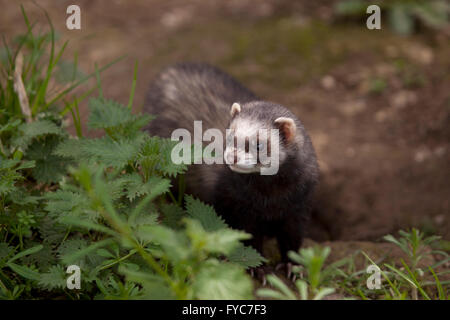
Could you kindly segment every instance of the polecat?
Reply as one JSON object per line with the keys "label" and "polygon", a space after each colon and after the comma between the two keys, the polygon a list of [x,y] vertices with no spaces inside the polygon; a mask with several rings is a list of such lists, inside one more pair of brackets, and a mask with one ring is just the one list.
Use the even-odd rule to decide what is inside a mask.
{"label": "polecat", "polygon": [[[260,171],[263,165],[258,161],[251,164],[242,162],[238,159],[239,155],[249,151],[248,142],[240,146],[232,143],[235,139],[227,139],[225,153],[231,164],[191,165],[186,176],[186,192],[191,194],[212,205],[231,227],[244,230],[253,235],[251,244],[261,253],[264,236],[276,236],[282,259],[286,261],[288,250],[298,250],[302,243],[304,232],[309,217],[312,194],[318,181],[319,172],[315,153],[310,139],[299,119],[286,108],[278,104],[262,101],[230,76],[216,68],[205,64],[185,63],[168,67],[159,74],[150,86],[144,111],[157,116],[146,129],[152,134],[168,138],[176,128],[184,128],[193,134],[194,121],[202,120],[203,129],[216,128],[224,132],[229,128],[234,135],[245,139],[251,136],[258,136],[258,129],[279,129],[279,144],[278,148],[279,169],[275,175],[261,175]],[[269,147],[269,141],[257,141],[257,149],[261,146]]]}

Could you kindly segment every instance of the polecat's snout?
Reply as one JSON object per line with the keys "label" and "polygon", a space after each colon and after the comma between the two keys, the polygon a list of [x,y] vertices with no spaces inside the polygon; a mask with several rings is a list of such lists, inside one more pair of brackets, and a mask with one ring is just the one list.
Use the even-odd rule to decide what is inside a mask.
{"label": "polecat's snout", "polygon": [[229,128],[226,131],[226,148],[224,154],[225,163],[228,164],[230,169],[239,173],[253,173],[257,172],[263,175],[272,175],[277,174],[279,168],[289,155],[289,149],[294,145],[299,145],[298,132],[295,118],[282,116],[287,112],[283,107],[259,101],[254,101],[241,105],[238,103],[233,103],[230,110],[231,120]]}

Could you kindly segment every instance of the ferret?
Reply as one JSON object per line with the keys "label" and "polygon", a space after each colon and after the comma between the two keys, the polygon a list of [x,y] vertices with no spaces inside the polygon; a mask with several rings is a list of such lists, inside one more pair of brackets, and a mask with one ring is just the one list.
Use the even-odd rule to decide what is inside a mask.
{"label": "ferret", "polygon": [[[223,164],[211,164],[191,165],[186,175],[186,192],[213,206],[218,214],[233,228],[244,230],[253,236],[249,244],[262,253],[264,237],[276,237],[282,260],[287,263],[287,252],[291,250],[297,251],[301,246],[311,209],[312,196],[318,182],[319,170],[313,145],[302,123],[295,115],[282,105],[262,100],[229,75],[215,67],[201,63],[181,63],[166,68],[158,74],[150,86],[143,111],[156,116],[145,129],[152,135],[169,138],[176,128],[185,128],[193,135],[194,121],[202,121],[203,129],[218,128],[226,137],[224,157],[228,160]],[[258,161],[249,163],[238,158],[249,152],[248,137],[259,137],[258,133],[259,129],[278,129],[278,172],[273,175],[261,175],[261,169],[265,166]],[[257,140],[257,149],[270,147],[270,135],[265,141]],[[235,144],[236,136],[245,140],[243,145]],[[231,140],[226,134],[226,128],[231,132]]]}

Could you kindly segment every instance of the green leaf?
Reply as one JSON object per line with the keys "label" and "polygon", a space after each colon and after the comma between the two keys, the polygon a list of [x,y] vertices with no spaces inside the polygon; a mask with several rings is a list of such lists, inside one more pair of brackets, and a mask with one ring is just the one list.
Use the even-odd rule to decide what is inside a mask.
{"label": "green leaf", "polygon": [[98,249],[102,247],[104,247],[114,242],[115,241],[111,238],[107,238],[109,239],[106,239],[95,242],[92,244],[75,252],[71,251],[61,256],[63,263],[68,265],[80,260],[81,259],[92,252],[94,252]]}
{"label": "green leaf", "polygon": [[60,142],[61,138],[57,136],[49,136],[32,144],[28,149],[27,154],[27,158],[35,161],[35,166],[32,170],[33,177],[40,182],[47,183],[58,182],[66,173],[66,167],[69,163],[68,160],[53,154],[53,152]]}
{"label": "green leaf", "polygon": [[410,8],[406,5],[399,3],[398,4],[394,4],[389,12],[389,20],[390,24],[395,32],[401,35],[408,35],[412,34],[414,27],[414,20]]}
{"label": "green leaf", "polygon": [[181,221],[185,214],[184,210],[182,208],[175,204],[163,204],[161,207],[162,215],[163,213],[162,222],[163,224],[173,229],[179,229],[181,226]]}
{"label": "green leaf", "polygon": [[296,297],[292,290],[288,288],[284,282],[277,277],[273,275],[267,275],[267,281],[275,288],[279,290],[282,294],[285,300],[296,300]]}
{"label": "green leaf", "polygon": [[217,215],[212,206],[205,204],[199,200],[195,199],[192,196],[188,195],[185,197],[186,205],[186,209],[189,216],[200,221],[203,227],[207,231],[213,231],[221,229],[228,227],[222,218]]}
{"label": "green leaf", "polygon": [[8,262],[7,265],[9,267],[15,272],[21,276],[27,279],[34,280],[38,281],[40,278],[40,274],[37,272],[29,268],[30,267],[23,266]]}
{"label": "green leaf", "polygon": [[90,114],[88,124],[90,128],[94,129],[98,129],[113,128],[127,123],[135,120],[136,116],[132,115],[129,109],[117,102],[111,100],[107,100],[102,98],[91,98],[89,101]]}
{"label": "green leaf", "polygon": [[146,226],[142,226],[138,228],[138,234],[141,239],[150,241],[161,246],[169,259],[174,262],[178,262],[187,258],[190,253],[190,249],[188,245],[187,239],[180,233],[178,233],[171,229],[161,225]]}
{"label": "green leaf", "polygon": [[185,173],[187,169],[187,165],[183,164],[174,164],[171,158],[171,153],[173,148],[177,142],[172,141],[169,139],[165,139],[158,137],[148,137],[147,135],[144,139],[139,151],[136,161],[142,168],[145,176],[148,177],[153,174],[157,173],[164,176],[175,177],[176,175]]}
{"label": "green leaf", "polygon": [[367,3],[363,1],[359,0],[343,0],[345,1],[340,1],[336,4],[335,9],[338,14],[345,15],[358,15],[365,14],[367,6]]}
{"label": "green leaf", "polygon": [[153,117],[147,114],[141,115],[135,115],[131,113],[131,109],[126,107],[121,104],[114,101],[101,98],[93,98],[89,100],[90,114],[88,123],[89,127],[95,129],[103,129],[113,138],[117,138],[121,136],[129,137],[133,137],[140,133],[140,129],[146,125]]}
{"label": "green leaf", "polygon": [[67,275],[63,267],[59,265],[55,265],[57,266],[51,266],[47,272],[41,274],[39,280],[39,286],[43,288],[48,290],[61,289],[65,288],[67,284],[67,278],[66,280]]}
{"label": "green leaf", "polygon": [[239,245],[241,240],[249,239],[252,236],[247,233],[226,228],[208,232],[204,229],[199,221],[191,219],[185,218],[184,221],[186,225],[186,233],[190,239],[194,248],[212,253],[228,254],[234,250]]}
{"label": "green leaf", "polygon": [[151,199],[152,199],[169,191],[171,185],[170,180],[155,176],[150,177],[148,181],[144,183],[141,176],[135,173],[129,181],[125,182],[124,186],[127,190],[127,198],[132,202],[135,198],[146,194],[150,195]]}
{"label": "green leaf", "polygon": [[91,139],[82,139],[78,140],[74,139],[68,139],[59,145],[55,150],[55,154],[59,156],[71,158],[79,161],[83,161],[91,163],[98,162],[110,167],[122,168],[131,162],[136,156],[139,150],[140,141],[136,140],[131,141],[125,140],[116,141],[108,137],[101,137],[103,138]]}
{"label": "green leaf", "polygon": [[[42,198],[46,200],[45,205],[45,210],[48,211],[51,218],[60,220],[67,216],[75,215],[80,211],[84,209],[87,210],[89,207],[89,199],[85,195],[68,190],[59,189],[58,191],[46,193]],[[95,214],[93,218],[97,217]]]}
{"label": "green leaf", "polygon": [[422,21],[430,27],[435,28],[440,28],[448,24],[449,15],[450,11],[450,4],[446,3],[442,1],[435,1],[431,2],[422,2],[417,4],[413,9],[416,15],[421,18]]}
{"label": "green leaf", "polygon": [[233,263],[236,263],[247,268],[252,268],[260,266],[266,259],[262,257],[258,251],[251,247],[239,245],[228,255],[228,260]]}
{"label": "green leaf", "polygon": [[66,224],[80,227],[85,228],[90,231],[92,230],[104,233],[113,236],[117,236],[116,232],[109,228],[101,224],[92,222],[93,221],[84,220],[77,217],[72,217],[68,216],[61,219],[60,218],[60,222]]}
{"label": "green leaf", "polygon": [[16,260],[28,255],[33,254],[39,251],[43,248],[43,245],[38,245],[20,252],[10,259],[8,260],[8,264]]}
{"label": "green leaf", "polygon": [[253,298],[252,292],[253,288],[252,281],[242,268],[235,265],[220,262],[216,260],[209,260],[202,265],[200,270],[196,277],[193,285],[194,295],[197,299],[204,300],[226,300],[233,299],[240,300]]}
{"label": "green leaf", "polygon": [[143,272],[132,270],[128,268],[122,268],[121,271],[126,277],[128,281],[132,281],[140,284],[143,288],[143,295],[141,298],[145,299],[156,300],[173,300],[177,298],[172,290],[167,283],[161,276],[148,273],[149,272]]}
{"label": "green leaf", "polygon": [[324,298],[326,296],[334,293],[335,291],[335,289],[333,288],[321,288],[318,293],[317,293],[313,299],[314,300],[320,300]]}
{"label": "green leaf", "polygon": [[0,244],[0,262],[5,259],[9,256],[14,253],[14,247],[8,245],[8,243],[2,242]]}
{"label": "green leaf", "polygon": [[37,120],[29,123],[23,123],[21,126],[20,124],[18,134],[14,138],[12,142],[13,145],[20,147],[24,150],[27,148],[34,138],[40,137],[46,135],[62,135],[63,133],[62,129],[53,122],[49,120]]}

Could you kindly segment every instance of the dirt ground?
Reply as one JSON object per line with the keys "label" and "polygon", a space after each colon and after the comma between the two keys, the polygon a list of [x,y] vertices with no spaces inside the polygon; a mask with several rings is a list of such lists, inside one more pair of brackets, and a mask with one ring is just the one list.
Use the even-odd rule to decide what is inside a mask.
{"label": "dirt ground", "polygon": [[[110,1],[37,1],[47,10],[61,39],[70,39],[68,55],[77,51],[80,65],[86,73],[94,71],[94,62],[103,65],[124,54],[126,58],[102,74],[104,94],[127,104],[135,59],[139,64],[135,108],[141,108],[148,83],[161,68],[173,62],[189,60],[210,62],[226,70],[264,99],[275,101],[287,106],[296,113],[310,133],[318,155],[322,176],[315,208],[315,217],[310,236],[318,241],[335,240],[372,241],[399,229],[415,226],[450,239],[450,38],[442,32],[427,31],[408,37],[395,36],[387,27],[371,31],[365,28],[365,23],[338,21],[331,5],[334,1],[298,1],[295,5],[287,1],[161,1],[118,0]],[[25,29],[18,1],[0,0],[0,32],[8,38]],[[66,6],[73,3],[81,5],[82,29],[70,31],[65,28]],[[22,1],[32,20],[39,20],[38,26],[46,26],[42,10],[29,1]],[[83,119],[87,119],[87,107],[83,105]]]}

